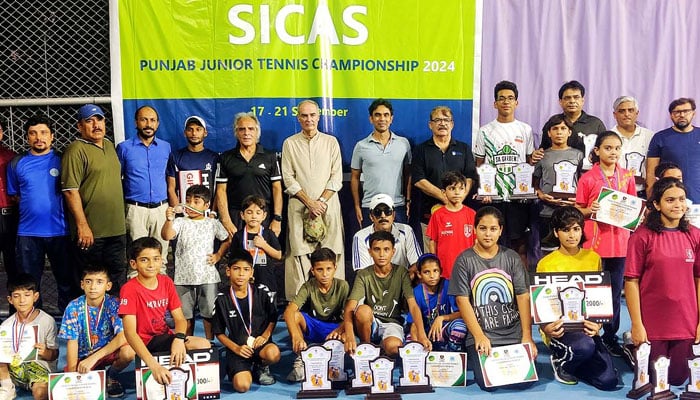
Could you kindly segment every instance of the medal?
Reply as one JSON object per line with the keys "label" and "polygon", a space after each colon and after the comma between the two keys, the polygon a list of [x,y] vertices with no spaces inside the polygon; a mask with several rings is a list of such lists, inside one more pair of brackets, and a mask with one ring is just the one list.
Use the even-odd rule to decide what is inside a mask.
{"label": "medal", "polygon": [[[436,288],[437,296],[436,306],[433,308],[430,307],[430,298],[429,294],[427,290],[427,285],[423,282],[422,286],[424,298],[427,308],[426,312],[426,316],[431,326],[435,319],[439,316],[439,312],[442,294],[442,280],[441,278]],[[427,327],[428,329],[431,327]]]}
{"label": "medal", "polygon": [[20,355],[19,354],[15,354],[12,359],[11,363],[11,367],[16,368],[20,366],[22,362],[22,359]]}
{"label": "medal", "polygon": [[34,307],[33,306],[24,322],[20,322],[20,316],[19,311],[12,325],[12,350],[14,354],[11,362],[11,366],[16,368],[21,365],[23,360],[20,354],[20,346],[22,338],[23,338],[26,324],[26,321],[30,318],[34,311]]}
{"label": "medal", "polygon": [[247,343],[246,341],[247,346],[253,348],[255,339],[253,336],[249,336],[247,339]]}
{"label": "medal", "polygon": [[[243,246],[246,251],[250,252],[253,257],[253,268],[259,262],[258,258],[260,250],[259,248],[253,245],[255,249],[253,253],[250,247],[251,243],[248,242],[248,234],[247,227],[244,227],[243,236]],[[260,230],[257,235],[262,236],[264,228],[260,225]]]}
{"label": "medal", "polygon": [[105,301],[104,297],[100,306],[94,326],[94,329],[91,329],[89,306],[86,297],[85,302],[85,324],[88,342],[88,351],[92,352],[93,348],[99,340],[99,336],[97,332],[99,332],[100,322],[102,315]]}
{"label": "medal", "polygon": [[247,345],[252,348],[255,339],[252,334],[253,300],[252,288],[250,284],[248,284],[248,291],[247,293],[249,309],[249,323],[247,326],[242,314],[240,306],[238,300],[232,287],[230,287],[230,295],[232,299],[233,303],[237,310],[243,324],[245,330],[248,335],[246,342]]}

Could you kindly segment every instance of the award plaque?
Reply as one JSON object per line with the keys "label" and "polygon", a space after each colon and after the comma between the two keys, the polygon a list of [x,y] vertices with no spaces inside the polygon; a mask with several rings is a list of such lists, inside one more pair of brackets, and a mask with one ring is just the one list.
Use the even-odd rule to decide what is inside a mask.
{"label": "award plaque", "polygon": [[143,392],[143,400],[190,400],[197,399],[197,384],[196,365],[192,363],[185,363],[177,367],[169,367],[172,381],[168,384],[159,384],[153,377],[149,368],[142,368],[141,373]]}
{"label": "award plaque", "polygon": [[566,160],[561,161],[553,164],[553,167],[555,175],[555,182],[552,188],[552,192],[548,194],[559,199],[564,199],[575,198],[576,194],[577,183],[576,176],[578,168],[576,164]]}
{"label": "award plaque", "polygon": [[677,397],[670,389],[670,385],[668,381],[668,371],[670,363],[670,359],[664,356],[660,356],[653,364],[654,372],[654,376],[652,380],[652,385],[651,394],[649,397],[650,400],[661,400],[674,399]]}
{"label": "award plaque", "polygon": [[357,346],[355,353],[352,357],[354,365],[355,377],[351,380],[350,385],[345,390],[346,394],[351,395],[369,393],[372,385],[372,372],[369,365],[370,362],[378,357],[380,353],[380,348],[370,343],[364,343]]}
{"label": "award plaque", "polygon": [[600,206],[599,210],[590,218],[599,222],[623,228],[627,230],[634,231],[642,221],[643,214],[645,210],[645,200],[626,193],[603,187],[600,192],[597,200]]}
{"label": "award plaque", "polygon": [[37,343],[38,331],[39,327],[36,325],[27,326],[27,329],[23,329],[17,334],[14,333],[11,324],[0,330],[0,363],[4,363],[13,365],[27,361],[36,360],[39,355],[33,346]]}
{"label": "award plaque", "polygon": [[521,163],[514,167],[512,170],[515,180],[515,185],[512,192],[509,197],[513,199],[533,199],[537,198],[532,182],[533,182],[532,176],[535,168],[527,163]]}
{"label": "award plaque", "polygon": [[315,345],[309,347],[300,353],[304,366],[305,377],[301,384],[301,388],[296,397],[300,399],[311,398],[334,398],[338,396],[338,392],[332,389],[331,382],[329,379],[329,365],[332,351],[320,345]]}
{"label": "award plaque", "polygon": [[341,341],[334,339],[326,341],[323,345],[323,347],[331,351],[331,356],[328,367],[328,374],[332,387],[337,390],[344,388],[346,385],[348,376],[345,370],[345,356],[344,345]]}
{"label": "award plaque", "polygon": [[104,370],[94,370],[85,374],[81,374],[76,372],[58,373],[53,373],[49,374],[49,400],[86,399],[104,399],[107,397],[105,392],[106,384],[106,375]]}
{"label": "award plaque", "polygon": [[642,343],[632,353],[635,359],[634,368],[634,376],[631,390],[627,393],[626,397],[632,399],[639,399],[651,391],[651,387],[649,371],[649,367],[650,345],[647,343]]}
{"label": "award plaque", "polygon": [[479,354],[479,365],[482,371],[485,387],[492,387],[508,385],[526,382],[537,381],[538,378],[534,362],[532,359],[529,344],[521,343],[507,346],[492,347],[490,354]]}
{"label": "award plaque", "polygon": [[496,185],[497,168],[488,164],[483,164],[476,169],[479,176],[479,187],[477,191],[477,200],[482,200],[486,197],[490,197],[492,201],[504,200],[498,193]]}
{"label": "award plaque", "polygon": [[626,154],[625,155],[625,163],[624,168],[631,172],[635,177],[642,177],[642,165],[645,159],[645,155],[637,152],[631,152]]}
{"label": "award plaque", "polygon": [[466,376],[467,370],[466,357],[466,353],[450,352],[430,352],[426,360],[426,372],[430,379],[431,386],[438,387],[466,386],[467,381]]}
{"label": "award plaque", "polygon": [[399,356],[402,361],[403,376],[400,377],[397,391],[401,393],[421,393],[434,392],[430,383],[430,379],[426,373],[426,360],[428,353],[422,344],[416,341],[412,341],[399,348]]}
{"label": "award plaque", "polygon": [[679,395],[680,399],[685,400],[696,400],[700,399],[700,357],[696,357],[688,360],[689,376],[689,382],[686,386],[686,390]]}
{"label": "award plaque", "polygon": [[691,225],[700,228],[700,204],[693,204],[689,205],[685,215]]}
{"label": "award plaque", "polygon": [[367,400],[400,400],[401,396],[394,391],[394,387],[392,382],[393,378],[393,374],[394,360],[384,356],[381,356],[369,362],[372,375],[372,386],[370,387],[370,391],[365,398]]}
{"label": "award plaque", "polygon": [[593,165],[590,160],[590,156],[595,146],[595,142],[597,139],[597,134],[591,134],[587,135],[579,131],[578,136],[581,137],[584,145],[584,156],[583,160],[582,169],[587,170],[591,169]]}
{"label": "award plaque", "polygon": [[[184,392],[188,396],[193,389],[195,397],[186,397],[180,400],[192,399],[205,400],[220,399],[220,384],[219,353],[215,348],[208,349],[187,351],[184,363],[178,367],[184,371],[170,371],[174,381],[176,376],[181,379],[186,378]],[[136,400],[154,399],[161,400],[165,398],[166,389],[153,378],[150,371],[142,360],[136,357],[135,363],[136,395]],[[170,353],[154,353],[153,356],[160,365],[170,368]],[[181,387],[172,386],[169,390],[177,397]]]}

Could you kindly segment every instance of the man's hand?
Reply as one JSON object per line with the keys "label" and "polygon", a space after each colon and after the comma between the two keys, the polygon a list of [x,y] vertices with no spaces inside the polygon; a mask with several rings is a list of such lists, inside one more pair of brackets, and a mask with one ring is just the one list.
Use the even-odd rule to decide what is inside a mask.
{"label": "man's hand", "polygon": [[281,222],[273,219],[270,223],[269,225],[269,229],[275,234],[278,238],[281,232]]}
{"label": "man's hand", "polygon": [[237,231],[237,229],[230,219],[228,221],[220,220],[220,221],[224,227],[228,232],[231,238]]}
{"label": "man's hand", "polygon": [[641,324],[637,325],[633,324],[631,328],[631,338],[634,346],[639,346],[640,344],[648,342],[648,339],[645,327]]}
{"label": "man's hand", "polygon": [[99,359],[93,355],[87,357],[78,363],[77,369],[76,369],[78,373],[84,374],[90,372],[93,368],[96,363]]}
{"label": "man's hand", "polygon": [[83,224],[77,226],[77,234],[78,238],[77,243],[78,247],[82,249],[82,250],[86,250],[94,244],[94,237],[90,227],[87,223]]}
{"label": "man's hand", "polygon": [[315,200],[310,203],[309,210],[312,219],[318,217],[326,213],[327,208],[327,204],[326,203],[319,200]]}
{"label": "man's hand", "polygon": [[166,385],[170,384],[171,380],[171,375],[169,370],[163,366],[159,365],[154,368],[151,368],[151,373],[157,383],[161,384]]}
{"label": "man's hand", "polygon": [[254,353],[254,349],[246,345],[241,345],[243,346],[238,346],[238,350],[237,354],[241,357],[247,359],[252,357]]}
{"label": "man's hand", "polygon": [[334,339],[344,341],[344,330],[342,324],[339,324],[339,326],[328,334],[326,338],[326,340],[330,340]]}
{"label": "man's hand", "polygon": [[253,243],[257,248],[261,248],[262,249],[267,243],[265,239],[261,235],[257,234],[253,239]]}
{"label": "man's hand", "polygon": [[544,154],[544,149],[540,148],[537,148],[531,155],[531,164],[533,165],[540,161],[543,158]]}
{"label": "man's hand", "polygon": [[268,340],[268,339],[261,335],[255,338],[253,344],[253,349],[257,349],[263,346]]}
{"label": "man's hand", "polygon": [[355,351],[357,347],[357,344],[354,336],[347,338],[344,343],[344,348],[346,353],[351,356],[355,354]]}
{"label": "man's hand", "polygon": [[441,316],[436,317],[430,328],[428,335],[428,339],[435,341],[442,341],[442,325],[443,327],[444,316],[440,315]]}
{"label": "man's hand", "polygon": [[172,342],[171,347],[170,365],[179,366],[185,361],[185,357],[186,349],[184,342],[184,340],[175,338]]}
{"label": "man's hand", "polygon": [[545,334],[551,338],[561,338],[564,334],[563,320],[559,320],[542,326],[542,330],[546,333]]}
{"label": "man's hand", "polygon": [[592,337],[597,335],[599,331],[602,327],[602,324],[599,324],[595,322],[587,320],[584,320],[584,333],[589,336]]}
{"label": "man's hand", "polygon": [[481,334],[479,337],[475,337],[475,347],[478,353],[481,354],[486,354],[486,355],[490,354],[491,349],[491,345],[490,341],[485,335]]}

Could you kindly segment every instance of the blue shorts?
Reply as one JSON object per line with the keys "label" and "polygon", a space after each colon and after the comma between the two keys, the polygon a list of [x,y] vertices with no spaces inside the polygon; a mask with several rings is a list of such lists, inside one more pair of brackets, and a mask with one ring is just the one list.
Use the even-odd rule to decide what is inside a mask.
{"label": "blue shorts", "polygon": [[305,320],[307,329],[304,333],[304,338],[307,342],[314,343],[324,343],[327,337],[333,330],[337,329],[340,323],[321,321],[310,316],[304,312],[301,313]]}

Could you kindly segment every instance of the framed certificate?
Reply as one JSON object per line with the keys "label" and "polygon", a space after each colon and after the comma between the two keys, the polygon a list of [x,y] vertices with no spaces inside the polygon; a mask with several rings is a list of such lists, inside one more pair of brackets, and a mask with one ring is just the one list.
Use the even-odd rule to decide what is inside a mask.
{"label": "framed certificate", "polygon": [[645,200],[626,193],[603,187],[600,192],[597,200],[600,205],[599,210],[591,217],[596,221],[626,229],[631,231],[635,230],[641,222],[645,207]]}
{"label": "framed certificate", "polygon": [[106,378],[106,374],[104,370],[95,370],[85,374],[81,374],[76,372],[60,373],[53,373],[49,374],[49,400],[84,399],[105,399]]}
{"label": "framed certificate", "polygon": [[530,348],[528,344],[520,344],[496,347],[492,348],[490,354],[479,354],[479,363],[483,374],[485,387],[493,387],[533,381],[537,381],[538,377]]}

